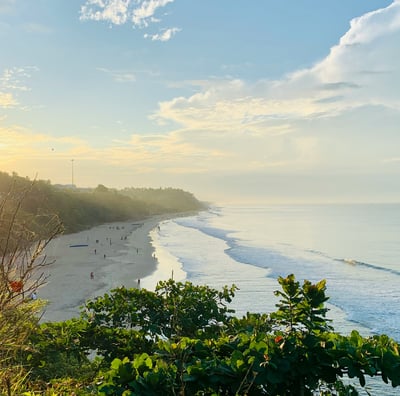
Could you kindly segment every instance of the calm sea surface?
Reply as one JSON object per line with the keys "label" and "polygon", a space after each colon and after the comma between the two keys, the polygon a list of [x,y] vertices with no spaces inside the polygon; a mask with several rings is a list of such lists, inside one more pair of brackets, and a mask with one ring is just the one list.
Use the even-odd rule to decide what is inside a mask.
{"label": "calm sea surface", "polygon": [[[272,312],[277,302],[272,292],[279,288],[276,278],[293,273],[300,282],[305,279],[316,281],[326,278],[330,312],[328,316],[334,320],[333,325],[336,330],[346,334],[355,328],[365,335],[377,333],[384,333],[400,341],[400,204],[367,204],[362,205],[301,205],[250,207],[214,207],[195,216],[179,218],[162,223],[160,228],[153,231],[152,236],[160,268],[150,277],[143,279],[143,287],[153,288],[158,280],[170,277],[173,271],[174,279],[218,287],[234,284],[240,287],[232,305],[238,315],[249,312]],[[400,390],[390,389],[389,393],[382,391],[374,394],[400,395]]]}

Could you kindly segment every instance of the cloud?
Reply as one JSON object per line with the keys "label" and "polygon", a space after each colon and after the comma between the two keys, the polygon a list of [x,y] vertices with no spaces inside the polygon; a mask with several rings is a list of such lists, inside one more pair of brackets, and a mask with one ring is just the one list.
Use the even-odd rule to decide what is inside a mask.
{"label": "cloud", "polygon": [[[200,150],[189,142],[183,141],[178,134],[174,133],[167,136],[157,135],[143,136],[135,134],[127,141],[115,141],[102,147],[93,145],[81,138],[72,136],[58,137],[45,134],[20,127],[0,127],[0,169],[7,172],[17,171],[25,176],[34,177],[37,173],[39,178],[51,179],[60,182],[60,169],[64,168],[65,176],[65,183],[69,183],[70,177],[70,161],[72,157],[76,160],[77,168],[84,163],[90,165],[99,171],[97,177],[103,178],[106,173],[111,171],[115,175],[120,173],[122,169],[133,170],[137,175],[162,174],[197,174],[207,171],[207,161],[214,161],[224,154],[215,149],[211,151],[207,149]],[[188,166],[189,162],[193,162],[193,166]],[[104,179],[97,181],[104,183]]]}
{"label": "cloud", "polygon": [[0,107],[7,108],[9,108],[14,107],[18,105],[18,102],[14,96],[10,93],[5,93],[0,91]]}
{"label": "cloud", "polygon": [[326,90],[339,90],[345,88],[353,89],[358,88],[360,88],[360,86],[354,83],[348,82],[336,82],[334,83],[326,83],[321,86],[321,89]]}
{"label": "cloud", "polygon": [[17,67],[5,69],[1,75],[0,73],[0,107],[6,108],[19,107],[19,102],[17,97],[21,92],[25,92],[30,91],[30,87],[27,85],[26,80],[28,80],[32,77],[32,73],[38,71],[38,68],[33,66],[26,67]]}
{"label": "cloud", "polygon": [[340,95],[335,96],[327,97],[320,99],[319,99],[314,102],[319,103],[332,103],[342,101],[340,100],[344,99],[344,96]]}
{"label": "cloud", "polygon": [[[359,175],[381,175],[398,172],[400,139],[398,128],[400,121],[400,56],[398,50],[400,39],[400,1],[395,1],[391,6],[367,14],[352,21],[349,29],[325,57],[308,69],[297,70],[274,81],[263,79],[256,81],[228,78],[211,78],[202,80],[179,82],[175,86],[189,88],[191,93],[160,102],[151,119],[161,125],[162,134],[149,134],[134,133],[124,141],[113,141],[102,148],[77,139],[66,142],[46,136],[23,131],[15,132],[8,140],[8,148],[0,152],[0,161],[14,161],[13,142],[17,142],[23,154],[17,158],[29,171],[28,163],[36,159],[47,178],[60,180],[55,173],[58,168],[49,164],[58,163],[69,168],[71,158],[90,163],[95,170],[88,180],[126,185],[126,181],[162,183],[177,180],[195,184],[196,180],[205,180],[211,185],[213,180],[220,180],[212,186],[225,190],[225,179],[235,183],[237,191],[248,181],[247,187],[262,190],[266,195],[281,183],[294,183],[283,186],[282,191],[296,192],[296,188],[303,188],[301,180],[325,180],[324,184],[331,191],[342,189],[346,184],[340,185],[341,175],[346,175],[347,186],[353,186]],[[24,79],[16,83],[16,72],[4,76],[0,92],[15,94],[23,91],[11,87],[25,87]],[[120,82],[133,81],[136,73],[99,68],[101,72]],[[104,11],[109,2],[99,0],[91,3]],[[132,18],[132,9],[140,4],[130,2],[127,17]],[[110,135],[104,126],[99,126],[99,134]],[[273,175],[276,183],[272,186],[267,183]],[[47,147],[56,147],[52,157]],[[329,185],[329,180],[339,181],[337,185]],[[325,175],[337,175],[332,180]],[[316,183],[313,191],[320,192]],[[250,185],[253,179],[258,186]]]}
{"label": "cloud", "polygon": [[[79,153],[88,153],[95,150],[89,148],[86,142],[80,138],[71,136],[58,137],[33,131],[24,127],[16,126],[0,127],[0,169],[6,169],[5,164],[10,163],[17,164],[21,161],[25,161],[28,163],[33,160],[40,159],[44,161],[50,159],[56,155],[63,158],[69,158],[73,155]],[[15,166],[11,171],[16,170],[19,166]]]}
{"label": "cloud", "polygon": [[399,30],[400,24],[400,19],[398,14],[398,10],[400,6],[400,0],[395,0],[392,4],[385,8],[370,12],[352,20],[350,24],[350,29],[340,40],[339,46],[350,46],[362,44],[366,44],[381,37],[384,37]]}
{"label": "cloud", "polygon": [[351,21],[350,29],[331,50],[328,56],[310,68],[294,72],[277,81],[260,80],[251,84],[242,80],[222,80],[214,79],[196,86],[197,92],[189,97],[179,97],[159,103],[159,108],[153,117],[161,123],[174,122],[185,128],[203,128],[215,131],[245,129],[256,131],[258,127],[265,128],[266,123],[272,120],[294,120],[298,118],[306,118],[335,117],[354,108],[365,106],[382,106],[400,110],[400,57],[397,50],[400,39],[400,1],[395,1],[389,7],[368,13]]}
{"label": "cloud", "polygon": [[[308,69],[298,70],[275,81],[261,80],[250,82],[241,79],[215,78],[185,82],[194,93],[187,96],[181,96],[160,102],[151,119],[163,126],[165,134],[142,135],[135,133],[125,141],[113,141],[109,147],[99,148],[78,140],[67,144],[68,149],[56,152],[64,159],[80,155],[88,161],[101,165],[102,169],[122,167],[144,175],[188,174],[193,175],[209,175],[212,170],[220,175],[257,173],[262,174],[319,171],[373,169],[398,156],[395,151],[397,127],[400,117],[399,91],[400,77],[400,60],[397,49],[400,38],[400,27],[395,24],[400,15],[400,2],[395,2],[390,7],[367,14],[351,23],[349,30],[327,56]],[[12,94],[20,92],[26,87],[23,71],[11,70],[0,78],[1,92]],[[165,6],[167,2],[141,3],[123,2],[124,8],[114,8],[109,16],[119,14],[117,21],[122,21],[120,13],[124,12],[131,19],[133,7],[143,7],[143,20],[154,13],[157,7]],[[136,72],[97,68],[117,82],[134,82]],[[121,3],[101,0],[85,3],[104,11],[112,5],[116,6]],[[37,142],[36,155],[47,145],[56,146],[62,142],[43,137]],[[3,97],[4,103],[17,97]],[[26,155],[32,147],[26,143]],[[382,133],[389,135],[389,139],[381,138]]]}
{"label": "cloud", "polygon": [[169,3],[175,2],[172,0],[144,0],[146,1],[141,1],[139,7],[133,8],[132,16],[132,20],[135,26],[142,27],[147,27],[150,22],[157,22],[160,20],[153,18],[158,8],[164,7]]}
{"label": "cloud", "polygon": [[[190,142],[192,152],[196,147],[201,153],[215,150],[220,154],[206,162],[206,167],[221,172],[240,172],[244,174],[254,172],[342,172],[383,171],[384,158],[398,158],[394,148],[400,144],[396,126],[400,119],[400,56],[397,49],[400,38],[400,1],[396,1],[389,7],[369,13],[352,21],[349,30],[330,51],[329,55],[308,69],[298,70],[277,80],[260,80],[251,82],[239,79],[217,78],[184,82],[193,93],[160,102],[157,111],[150,117],[165,129],[175,128],[174,136],[183,145]],[[191,167],[200,171],[205,165],[195,160],[190,162]]]}
{"label": "cloud", "polygon": [[5,69],[0,77],[0,85],[3,89],[7,89],[19,91],[25,91],[29,90],[24,80],[31,78],[33,72],[38,71],[38,67],[27,66],[29,67],[16,67]]}
{"label": "cloud", "polygon": [[[152,24],[162,22],[156,15],[159,9],[163,8],[176,0],[86,0],[85,4],[81,6],[80,13],[80,20],[106,21],[113,25],[122,25],[128,22],[132,23],[134,27],[141,28],[147,28]],[[145,38],[150,38],[154,41],[169,41],[180,29],[178,28],[171,28],[167,29],[163,29],[157,34],[144,34]]]}
{"label": "cloud", "polygon": [[80,20],[108,21],[113,24],[118,25],[124,24],[128,20],[129,12],[129,6],[132,0],[87,0],[85,4],[81,7],[80,14]]}
{"label": "cloud", "polygon": [[126,71],[120,71],[112,70],[105,68],[97,68],[97,70],[107,74],[116,82],[119,83],[129,83],[134,82],[136,81],[136,77],[134,73]]}
{"label": "cloud", "polygon": [[149,34],[145,34],[144,37],[145,38],[149,38],[153,41],[161,41],[163,42],[168,41],[178,32],[182,30],[178,28],[171,28],[163,31],[159,34],[152,34],[154,35]]}

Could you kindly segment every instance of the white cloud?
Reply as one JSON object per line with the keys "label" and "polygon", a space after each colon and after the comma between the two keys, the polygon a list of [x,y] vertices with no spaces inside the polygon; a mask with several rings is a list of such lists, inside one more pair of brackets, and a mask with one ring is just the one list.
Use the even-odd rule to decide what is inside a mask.
{"label": "white cloud", "polygon": [[135,73],[127,71],[120,71],[112,70],[105,68],[97,68],[97,71],[98,70],[111,76],[111,77],[115,82],[122,83],[128,83],[135,82],[136,78]]}
{"label": "white cloud", "polygon": [[[342,189],[340,174],[349,175],[348,186],[362,173],[379,177],[386,172],[396,172],[399,168],[400,136],[397,131],[400,120],[400,54],[398,50],[400,39],[400,0],[388,7],[365,15],[352,21],[348,31],[331,50],[329,55],[310,68],[296,71],[275,81],[261,80],[250,83],[244,80],[211,78],[207,80],[185,81],[194,93],[161,102],[152,119],[166,126],[163,135],[148,135],[134,134],[126,141],[113,141],[109,147],[94,147],[85,142],[74,142],[61,156],[66,165],[76,152],[92,163],[98,175],[110,174],[111,183],[125,171],[131,181],[133,174],[141,180],[174,180],[175,175],[183,175],[181,180],[219,180],[221,190],[225,189],[224,178],[234,180],[238,191],[242,186],[243,180],[257,180],[256,190],[261,185],[268,195],[274,188],[268,182],[268,176],[275,175],[279,189],[285,181],[293,182],[296,188],[283,190],[296,192],[308,175],[319,176],[332,191]],[[137,1],[131,0],[124,12],[126,24],[133,19],[133,8],[142,8],[142,17],[137,16],[138,27],[145,27],[155,21],[155,11],[167,3]],[[20,92],[26,87],[23,79],[17,84],[14,72],[0,76],[0,92],[12,94]],[[136,72],[98,68],[117,82],[134,81]],[[30,141],[22,136],[17,142],[25,145],[24,157],[17,160],[39,157],[43,144],[39,141],[32,156]],[[87,6],[102,12],[116,2],[101,0],[86,2]],[[145,34],[148,39],[160,39],[167,30],[155,35]],[[329,176],[338,175],[334,180],[340,183],[329,186]],[[46,160],[42,163],[45,172],[53,171]],[[99,126],[99,133],[107,134],[104,126]],[[111,15],[96,19],[112,21]],[[17,137],[12,135],[9,141],[10,147]],[[44,140],[43,145],[58,144]],[[11,95],[5,102],[17,98]]]}
{"label": "white cloud", "polygon": [[352,91],[351,96],[347,95],[349,101],[358,102],[365,102],[368,97],[371,103],[385,101],[385,105],[399,105],[388,98],[398,97],[397,93],[399,86],[397,75],[400,68],[400,58],[395,48],[400,39],[400,2],[396,1],[386,8],[371,12],[352,20],[350,29],[341,39],[338,45],[332,48],[328,57],[321,62],[311,71],[321,83],[344,82],[350,82],[357,85],[362,89]]}
{"label": "white cloud", "polygon": [[[400,137],[397,130],[400,119],[400,55],[397,48],[400,38],[400,0],[388,7],[365,15],[352,21],[348,31],[331,50],[329,55],[310,68],[296,71],[275,81],[261,80],[251,83],[238,79],[213,79],[184,82],[196,93],[161,102],[153,118],[168,130],[168,124],[175,126],[163,135],[143,136],[135,133],[127,142],[113,142],[112,147],[94,150],[85,148],[87,157],[115,168],[122,166],[149,179],[184,174],[208,178],[235,175],[249,176],[256,174],[262,179],[265,175],[293,175],[285,180],[296,180],[295,175],[335,174],[340,172],[358,174],[365,172],[383,172],[398,167],[398,154],[396,150],[400,145]],[[132,20],[136,8],[136,13],[136,27],[146,27],[155,22],[155,12],[168,2],[138,2],[128,4],[127,21]],[[130,72],[118,71],[101,68],[100,71],[121,82],[130,80]],[[146,33],[145,37],[152,40],[168,39],[175,31],[166,29],[154,35]],[[112,2],[98,1],[94,4],[104,9]]]}
{"label": "white cloud", "polygon": [[[134,27],[141,28],[146,28],[155,23],[159,23],[160,19],[156,15],[159,10],[176,0],[86,0],[85,4],[81,6],[80,13],[80,20],[106,21],[114,25],[122,25],[130,21]],[[181,29],[175,28],[164,29],[158,34],[151,35],[145,34],[146,39],[148,37],[155,41],[167,41]]]}
{"label": "white cloud", "polygon": [[159,34],[152,34],[154,35],[149,34],[145,34],[144,37],[145,38],[149,38],[153,41],[161,41],[163,42],[168,41],[178,32],[182,30],[178,28],[170,28],[163,31]]}
{"label": "white cloud", "polygon": [[[152,118],[162,125],[179,125],[180,130],[175,135],[183,145],[187,141],[202,152],[216,150],[223,154],[207,162],[207,168],[228,172],[297,172],[352,171],[356,172],[384,170],[383,163],[398,162],[395,147],[400,146],[400,138],[395,127],[400,120],[400,54],[397,49],[400,38],[400,1],[396,1],[389,7],[369,13],[352,21],[349,30],[327,56],[310,68],[294,72],[277,81],[261,80],[251,83],[237,79],[217,79],[185,82],[195,93],[189,96],[181,96],[159,103],[159,108]],[[192,160],[191,167],[202,169],[203,165]]]}
{"label": "white cloud", "polygon": [[295,72],[277,81],[261,80],[251,85],[242,80],[211,80],[200,85],[197,93],[189,97],[180,97],[160,103],[158,112],[153,116],[160,121],[173,121],[187,128],[203,128],[216,130],[246,128],[254,131],[272,120],[294,120],[300,118],[334,117],[344,112],[363,106],[383,106],[400,111],[400,54],[397,49],[400,38],[400,1],[396,1],[388,7],[371,12],[353,20],[349,30],[331,50],[329,55],[311,68]]}
{"label": "white cloud", "polygon": [[134,8],[132,15],[132,20],[135,26],[142,27],[147,27],[149,24],[149,22],[158,22],[158,19],[154,19],[154,16],[158,8],[164,7],[169,3],[175,2],[173,0],[144,0],[146,1],[141,1],[139,7]]}
{"label": "white cloud", "polygon": [[34,66],[29,66],[25,67],[17,67],[9,68],[4,70],[2,75],[0,75],[0,87],[11,90],[24,91],[30,90],[28,89],[30,88],[26,85],[25,80],[31,78],[32,72],[36,72],[40,69]]}
{"label": "white cloud", "polygon": [[13,94],[9,93],[1,92],[0,90],[0,107],[5,108],[9,108],[14,107],[18,105],[18,103],[16,99]]}
{"label": "white cloud", "polygon": [[368,43],[380,37],[386,36],[392,32],[397,31],[400,26],[400,18],[398,13],[398,9],[400,6],[400,1],[396,0],[386,8],[381,9],[367,13],[357,18],[355,18],[350,22],[351,28],[340,40],[340,46],[353,45]]}
{"label": "white cloud", "polygon": [[33,72],[38,71],[38,68],[31,66],[20,68],[16,67],[7,69],[6,68],[0,76],[0,107],[7,108],[15,107],[19,106],[19,102],[17,98],[18,94],[22,92],[30,91],[30,87],[26,84],[26,80],[30,79]]}
{"label": "white cloud", "polygon": [[81,7],[80,16],[81,21],[82,20],[107,21],[113,24],[118,25],[124,24],[127,21],[129,13],[129,6],[132,0],[87,0],[85,4]]}

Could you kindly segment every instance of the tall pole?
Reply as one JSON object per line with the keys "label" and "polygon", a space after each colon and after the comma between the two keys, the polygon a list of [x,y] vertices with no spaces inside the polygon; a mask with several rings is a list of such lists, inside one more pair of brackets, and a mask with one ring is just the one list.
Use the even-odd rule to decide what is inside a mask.
{"label": "tall pole", "polygon": [[71,164],[72,180],[72,187],[74,184],[74,159],[71,160]]}

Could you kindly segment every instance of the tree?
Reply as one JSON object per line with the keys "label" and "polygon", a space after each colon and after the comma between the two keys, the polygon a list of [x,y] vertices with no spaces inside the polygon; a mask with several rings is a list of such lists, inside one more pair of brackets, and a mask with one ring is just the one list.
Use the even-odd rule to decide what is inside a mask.
{"label": "tree", "polygon": [[[349,337],[335,333],[325,317],[327,310],[324,305],[327,300],[324,280],[313,284],[307,280],[301,286],[292,275],[278,280],[283,290],[276,292],[281,298],[277,311],[268,316],[249,314],[240,320],[227,316],[223,320],[224,325],[217,333],[205,332],[205,337],[200,336],[205,324],[189,337],[183,332],[173,332],[171,338],[158,341],[148,352],[137,350],[135,354],[121,355],[112,362],[102,381],[99,391],[101,395],[133,394],[138,395],[231,395],[309,396],[316,395],[358,395],[355,385],[347,385],[343,378],[358,378],[361,388],[366,386],[365,376],[378,377],[395,387],[400,386],[400,360],[398,343],[385,336],[362,337],[354,330]],[[185,323],[185,310],[179,310],[179,322]],[[205,306],[203,316],[210,316],[209,307]],[[184,287],[192,288],[187,282]],[[183,289],[180,294],[185,294]]]}
{"label": "tree", "polygon": [[109,189],[105,186],[103,184],[99,184],[94,191],[97,193],[105,193],[109,192]]}
{"label": "tree", "polygon": [[234,296],[235,286],[218,291],[207,286],[196,286],[189,282],[183,283],[170,280],[163,282],[159,282],[154,292],[143,289],[129,289],[122,287],[112,290],[111,293],[86,302],[82,314],[82,318],[87,324],[85,335],[81,340],[83,348],[96,350],[108,362],[117,357],[130,356],[136,353],[152,351],[158,340],[163,339],[173,340],[182,337],[194,337],[205,338],[211,334],[216,335],[222,331],[222,324],[227,321],[228,314],[234,312],[226,306]]}
{"label": "tree", "polygon": [[37,323],[37,316],[44,304],[34,298],[37,289],[47,280],[43,268],[50,264],[44,254],[44,250],[50,241],[62,232],[63,228],[57,216],[47,214],[43,212],[34,216],[26,213],[22,209],[24,201],[28,199],[33,184],[28,188],[19,188],[15,183],[9,191],[1,196],[0,205],[0,342],[0,387],[6,390],[10,396],[24,376],[24,371],[19,360],[20,353],[27,348],[27,337]]}

